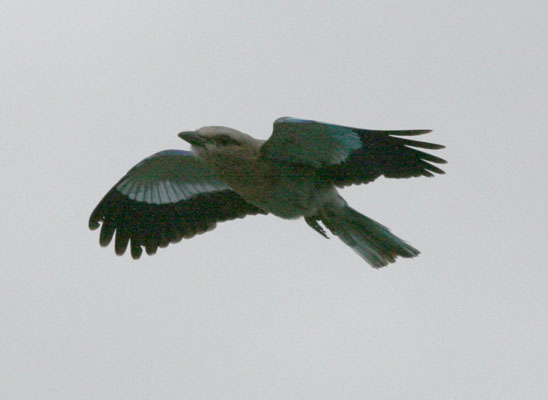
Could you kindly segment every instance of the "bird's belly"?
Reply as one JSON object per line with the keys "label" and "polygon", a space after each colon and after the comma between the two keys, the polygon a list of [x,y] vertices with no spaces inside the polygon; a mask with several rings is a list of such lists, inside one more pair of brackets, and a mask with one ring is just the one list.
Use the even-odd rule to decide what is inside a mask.
{"label": "bird's belly", "polygon": [[229,169],[225,164],[222,168],[216,165],[215,171],[223,181],[227,184],[244,199],[250,203],[266,211],[282,218],[291,219],[315,214],[320,206],[336,195],[336,190],[332,184],[319,181],[315,170],[308,167],[292,165],[283,165],[272,163],[251,163],[240,160],[231,164]]}
{"label": "bird's belly", "polygon": [[246,199],[246,200],[272,214],[285,219],[294,219],[308,214],[312,208],[310,206],[305,200],[304,202],[301,196],[286,192],[274,192],[266,199]]}
{"label": "bird's belly", "polygon": [[280,217],[290,219],[299,217],[305,214],[307,208],[303,198],[302,191],[289,190],[286,188],[267,184],[263,181],[259,182],[253,182],[245,179],[240,181],[226,182],[235,191],[246,201],[268,212]]}
{"label": "bird's belly", "polygon": [[325,185],[319,184],[313,179],[305,179],[301,176],[295,176],[283,174],[276,179],[269,179],[253,182],[253,180],[228,183],[231,187],[247,201],[268,212],[282,218],[289,219],[297,218],[302,216],[315,215],[318,209],[326,202],[337,196],[335,188],[331,185]]}

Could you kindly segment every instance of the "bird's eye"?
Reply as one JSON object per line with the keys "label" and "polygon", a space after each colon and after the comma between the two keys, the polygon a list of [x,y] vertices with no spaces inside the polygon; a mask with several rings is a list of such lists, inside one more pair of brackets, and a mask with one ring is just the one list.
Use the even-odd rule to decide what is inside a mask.
{"label": "bird's eye", "polygon": [[236,144],[236,141],[230,137],[226,135],[219,135],[218,137],[217,135],[216,141],[222,145],[225,145]]}

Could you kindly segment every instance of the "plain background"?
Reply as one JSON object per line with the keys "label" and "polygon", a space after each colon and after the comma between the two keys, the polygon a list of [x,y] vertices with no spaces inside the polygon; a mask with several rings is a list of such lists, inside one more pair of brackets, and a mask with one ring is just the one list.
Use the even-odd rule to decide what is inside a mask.
{"label": "plain background", "polygon": [[[396,399],[545,399],[548,395],[548,334],[547,175],[548,11],[544,1],[300,1],[200,1],[142,2],[7,1],[0,6],[0,113],[2,178],[0,280],[0,397],[4,399],[354,399],[373,398]],[[175,134],[205,125],[227,125],[264,139],[270,135],[273,119],[286,115],[367,128],[390,129],[432,128],[427,140],[448,146],[435,154],[447,159],[446,175],[431,179],[385,180],[343,190],[343,195],[356,209],[386,225],[422,251],[420,257],[374,271],[337,239],[325,240],[302,222],[259,216],[221,224],[214,231],[169,247],[137,262],[98,246],[98,233],[87,230],[88,215],[108,189],[135,163],[158,150],[189,147]]]}

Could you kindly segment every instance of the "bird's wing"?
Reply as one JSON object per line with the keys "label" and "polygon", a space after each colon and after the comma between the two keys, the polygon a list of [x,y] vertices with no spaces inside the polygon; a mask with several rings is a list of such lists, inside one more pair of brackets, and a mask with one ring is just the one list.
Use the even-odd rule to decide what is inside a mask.
{"label": "bird's wing", "polygon": [[229,187],[218,179],[215,174],[190,152],[175,150],[167,150],[155,154],[145,159],[132,168],[103,198],[92,213],[89,220],[89,228],[95,231],[101,224],[100,243],[104,247],[110,243],[116,231],[115,250],[118,255],[122,255],[130,243],[132,258],[139,259],[144,245],[147,254],[154,254],[158,247],[163,247],[214,228],[217,222],[243,217],[249,214],[265,214],[264,211],[248,203]]}
{"label": "bird's wing", "polygon": [[264,156],[282,161],[308,164],[318,168],[324,177],[332,181],[338,186],[369,182],[382,175],[393,178],[405,178],[417,176],[431,176],[435,173],[443,174],[445,172],[431,163],[445,163],[445,160],[416,149],[440,149],[445,146],[407,139],[407,137],[432,132],[428,130],[385,131],[361,129],[286,117],[275,121],[273,134],[260,149]]}
{"label": "bird's wing", "polygon": [[277,119],[274,123],[272,136],[260,147],[263,156],[287,162],[306,164],[318,167],[341,163],[354,151],[358,150],[362,145],[358,134],[349,128],[306,120],[285,117]]}

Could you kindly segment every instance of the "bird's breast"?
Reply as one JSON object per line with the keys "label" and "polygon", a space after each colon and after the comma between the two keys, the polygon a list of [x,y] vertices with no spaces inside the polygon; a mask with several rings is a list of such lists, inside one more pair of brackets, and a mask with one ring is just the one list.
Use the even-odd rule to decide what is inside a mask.
{"label": "bird's breast", "polygon": [[319,180],[315,170],[309,167],[271,162],[260,159],[233,159],[215,163],[213,168],[218,176],[222,180],[247,201],[268,212],[283,218],[291,219],[306,215],[312,215],[316,212],[318,207],[326,201],[326,194],[335,189]]}
{"label": "bird's breast", "polygon": [[216,168],[216,172],[221,179],[246,200],[253,203],[263,203],[269,199],[277,186],[278,177],[275,171],[258,162],[248,161],[240,161],[224,164]]}

